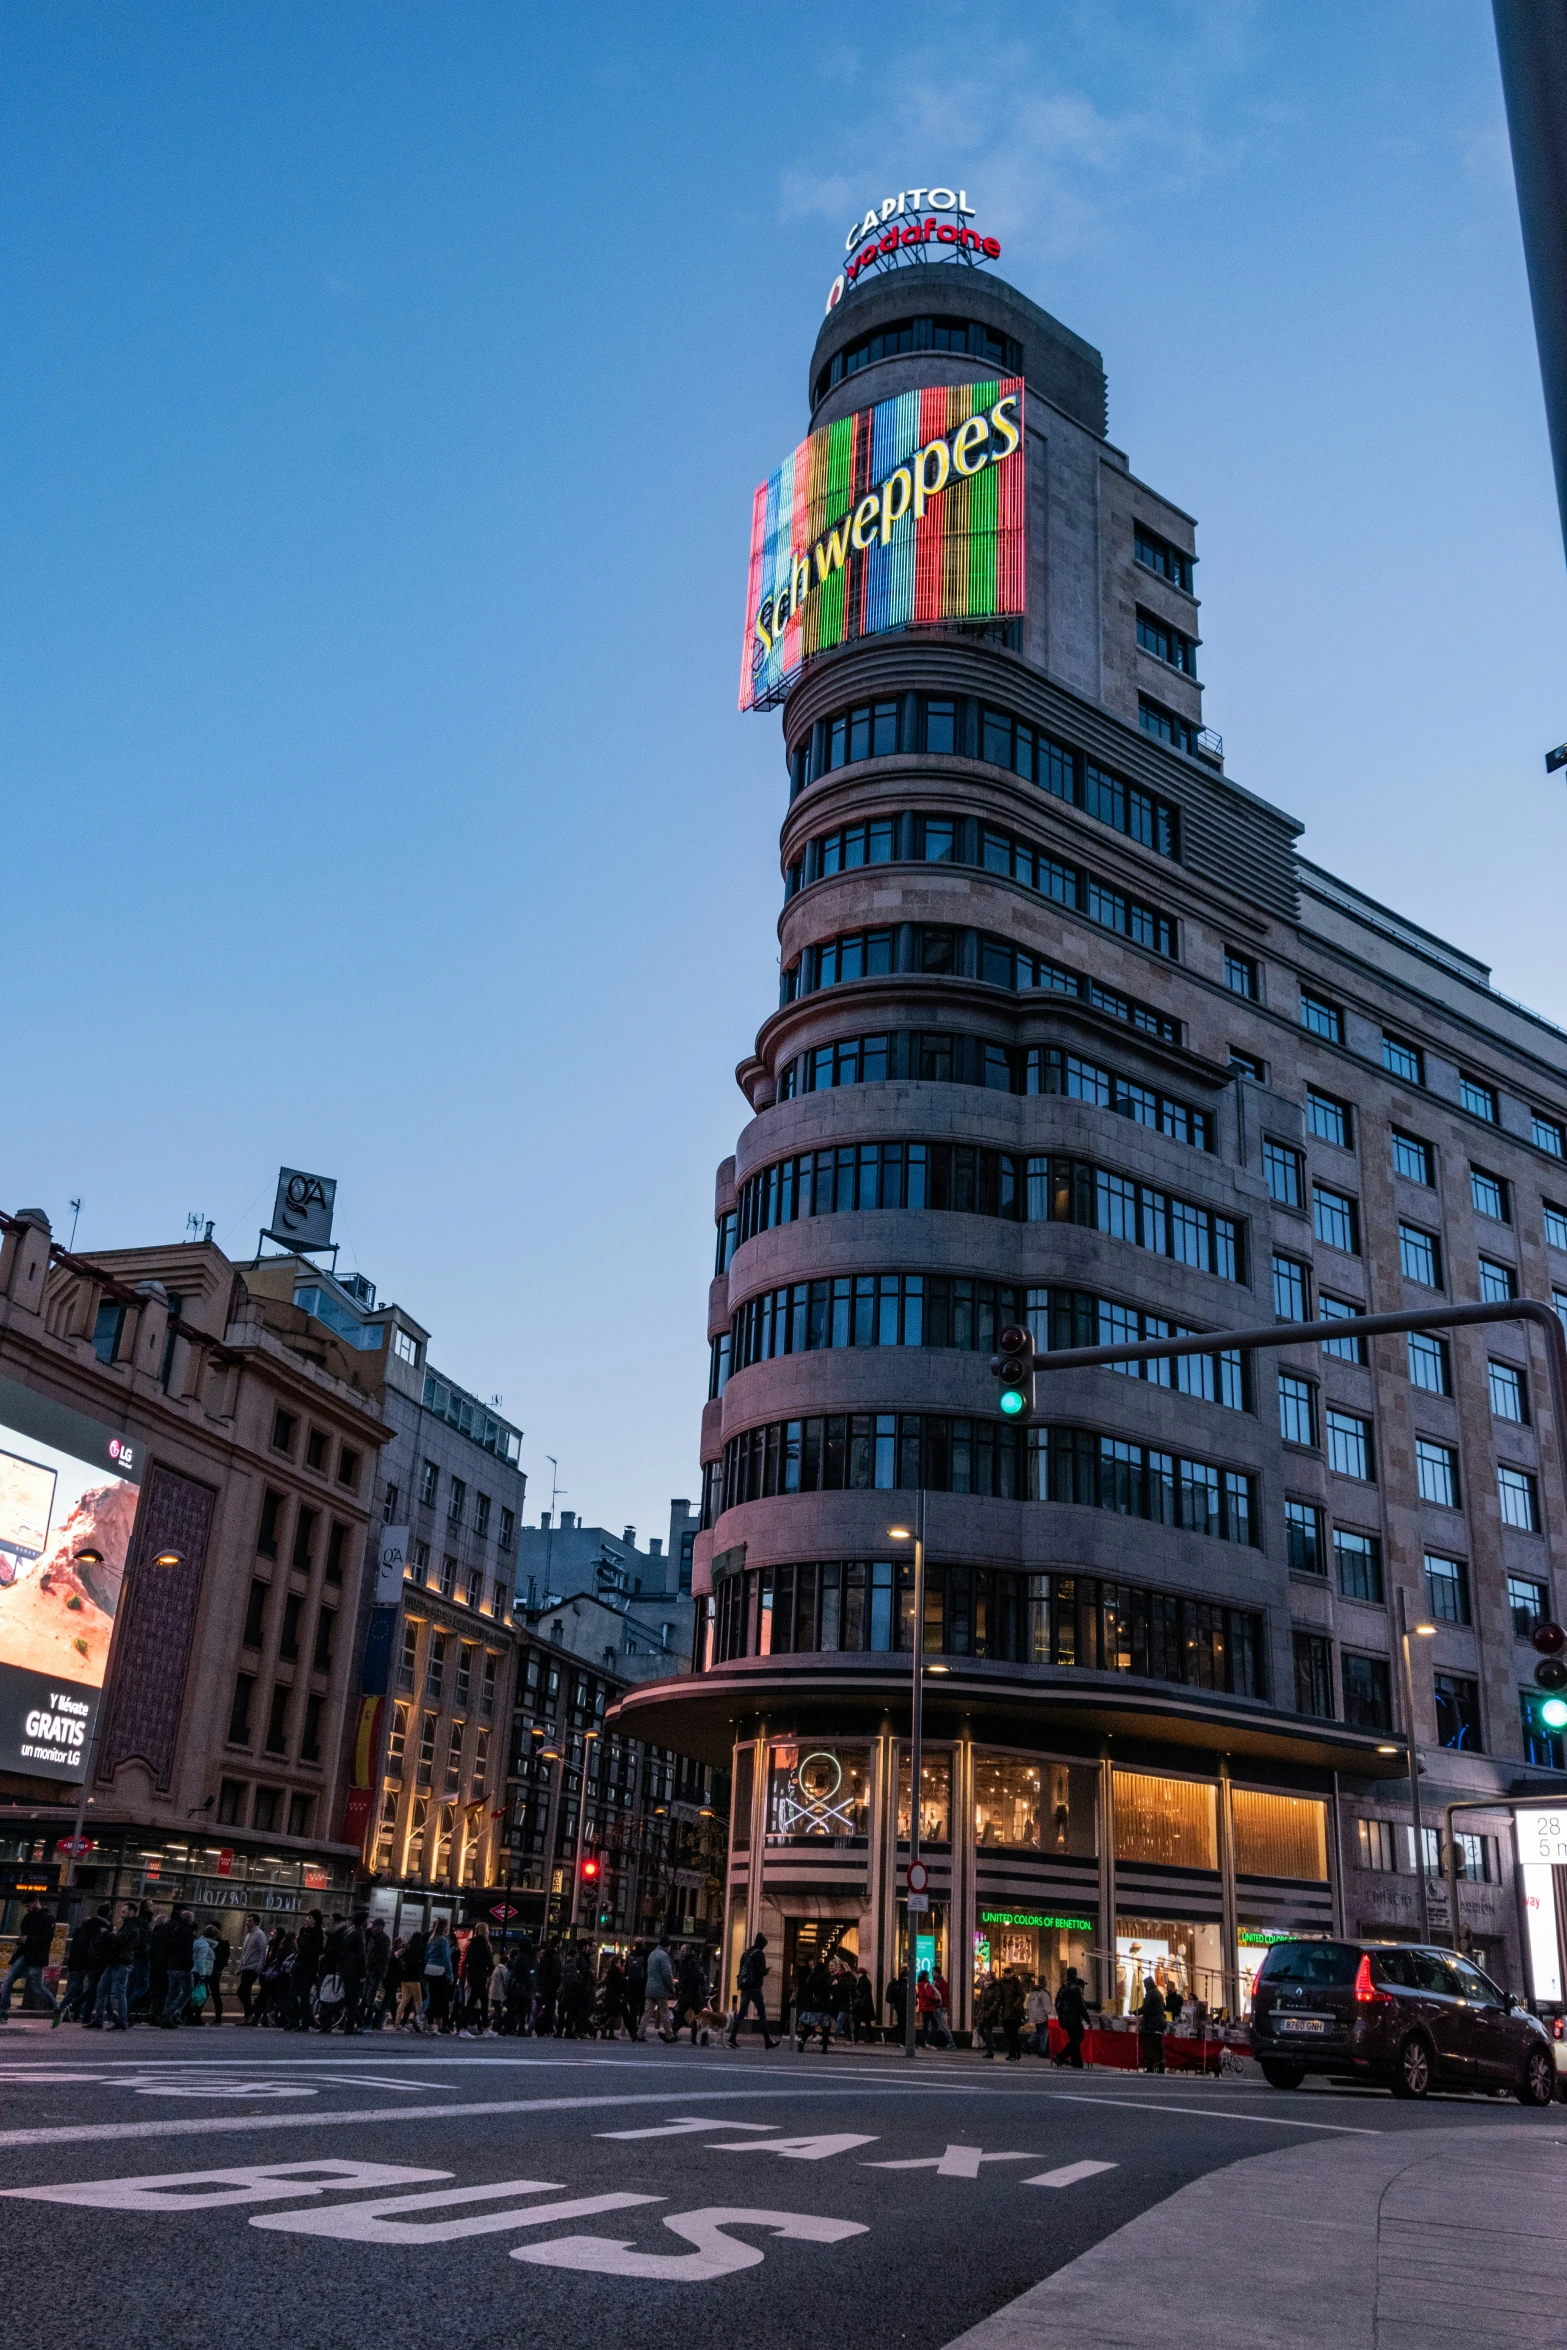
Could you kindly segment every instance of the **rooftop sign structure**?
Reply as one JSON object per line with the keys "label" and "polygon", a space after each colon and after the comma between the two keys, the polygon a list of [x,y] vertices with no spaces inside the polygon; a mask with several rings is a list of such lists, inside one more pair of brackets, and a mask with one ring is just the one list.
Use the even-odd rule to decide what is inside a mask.
{"label": "rooftop sign structure", "polygon": [[1001,258],[1000,240],[981,235],[967,224],[975,214],[963,189],[914,187],[886,197],[851,226],[844,246],[849,259],[829,290],[825,307],[829,314],[863,272],[926,262],[960,260],[970,265]]}

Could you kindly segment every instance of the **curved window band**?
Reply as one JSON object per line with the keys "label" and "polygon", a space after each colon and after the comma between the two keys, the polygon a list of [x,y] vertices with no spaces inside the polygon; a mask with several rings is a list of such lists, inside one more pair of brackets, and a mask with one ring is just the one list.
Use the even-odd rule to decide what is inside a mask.
{"label": "curved window band", "polygon": [[1090,977],[1031,952],[998,935],[964,927],[912,923],[837,935],[805,947],[797,960],[780,974],[780,1008],[830,986],[871,978],[897,976],[954,976],[1022,994],[1040,991],[1072,997],[1160,1041],[1180,1045],[1183,1024],[1154,1005],[1120,995]]}

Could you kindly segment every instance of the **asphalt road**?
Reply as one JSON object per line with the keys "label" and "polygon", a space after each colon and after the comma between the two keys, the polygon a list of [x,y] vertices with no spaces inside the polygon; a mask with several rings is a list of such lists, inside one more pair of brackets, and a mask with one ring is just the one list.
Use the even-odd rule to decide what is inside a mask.
{"label": "asphalt road", "polygon": [[1064,2073],[959,2054],[831,2053],[493,2041],[432,2043],[384,2034],[350,2041],[212,2029],[118,2037],[11,2025],[0,2033],[0,2220],[11,2287],[47,2310],[47,2339],[210,2350],[217,2341],[339,2350],[343,2340],[518,2339],[574,2350],[667,2337],[716,2350],[890,2350],[909,2342],[935,2350],[1184,2184],[1246,2156],[1343,2136],[1519,2122],[1512,2101],[1437,2097],[1413,2109],[1378,2094],[1318,2087],[1283,2095],[1250,2080]]}

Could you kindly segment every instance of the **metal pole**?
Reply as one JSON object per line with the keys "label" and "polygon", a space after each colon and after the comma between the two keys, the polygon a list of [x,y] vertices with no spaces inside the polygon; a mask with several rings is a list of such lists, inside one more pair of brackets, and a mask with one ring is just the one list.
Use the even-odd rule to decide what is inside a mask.
{"label": "metal pole", "polygon": [[[918,1492],[914,1553],[914,1569],[911,1692],[909,1873],[920,1858],[920,1826],[919,1805],[922,1764],[922,1731],[925,1493],[923,1487]],[[905,2055],[912,2060],[915,2053],[917,2012],[917,1952],[913,1909],[907,1906],[909,1895],[906,1877],[906,1907],[907,1955],[905,2017]]]}
{"label": "metal pole", "polygon": [[587,1802],[587,1787],[589,1748],[597,1732],[585,1731],[582,1735],[578,1815],[570,1920],[570,1930],[574,1936],[578,1930],[581,1875]]}
{"label": "metal pole", "polygon": [[1400,1641],[1402,1658],[1406,1721],[1405,1730],[1411,1805],[1414,1864],[1417,1882],[1417,1906],[1421,1940],[1428,1943],[1430,1939],[1429,1902],[1424,1859],[1422,1814],[1420,1804],[1418,1751],[1415,1736],[1411,1653],[1405,1592],[1399,1588]]}

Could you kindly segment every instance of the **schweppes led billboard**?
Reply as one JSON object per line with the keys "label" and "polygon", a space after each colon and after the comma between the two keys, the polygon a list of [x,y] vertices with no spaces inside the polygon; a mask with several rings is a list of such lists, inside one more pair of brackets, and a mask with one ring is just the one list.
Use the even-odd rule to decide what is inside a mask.
{"label": "schweppes led billboard", "polygon": [[1025,610],[1023,385],[1018,377],[908,391],[813,432],[754,495],[741,709],[774,703],[809,654],[913,624],[1015,615]]}

